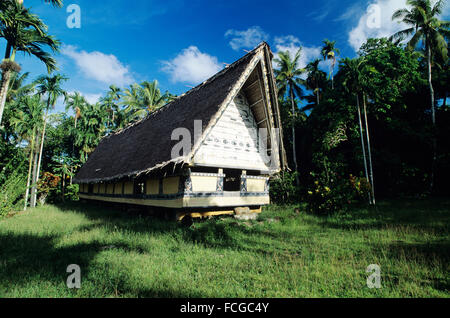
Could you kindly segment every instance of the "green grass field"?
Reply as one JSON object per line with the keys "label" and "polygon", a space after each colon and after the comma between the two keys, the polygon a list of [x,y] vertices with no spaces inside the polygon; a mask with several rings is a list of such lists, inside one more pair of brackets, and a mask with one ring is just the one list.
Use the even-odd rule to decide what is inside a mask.
{"label": "green grass field", "polygon": [[[149,217],[134,215],[108,208],[74,203],[63,206],[46,206],[0,220],[0,297],[449,297],[450,278],[449,273],[450,240],[449,235],[450,199],[408,200],[381,202],[376,209],[356,208],[349,213],[326,217],[321,217],[295,212],[293,207],[270,207],[265,209],[257,221],[240,221],[227,217],[195,222],[191,228]],[[381,269],[381,289],[369,289],[366,284],[367,277],[366,268],[369,264],[378,264]],[[78,264],[81,268],[81,289],[68,289],[66,284],[68,264]]]}

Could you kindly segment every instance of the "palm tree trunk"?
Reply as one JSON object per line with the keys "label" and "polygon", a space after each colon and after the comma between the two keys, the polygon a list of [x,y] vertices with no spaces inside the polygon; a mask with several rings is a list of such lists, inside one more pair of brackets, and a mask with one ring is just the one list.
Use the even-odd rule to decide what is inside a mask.
{"label": "palm tree trunk", "polygon": [[316,81],[316,95],[317,105],[321,104],[320,103],[320,91],[319,86],[317,80]]}
{"label": "palm tree trunk", "polygon": [[[8,91],[11,78],[12,70],[10,66],[6,66],[6,67],[2,73],[2,79],[0,89],[0,125],[1,127],[2,119],[6,103],[7,93]],[[14,62],[15,58],[15,51],[12,47],[10,43],[8,41],[5,54],[5,60],[10,60],[8,61]]]}
{"label": "palm tree trunk", "polygon": [[[365,145],[364,141],[362,123],[361,114],[359,98],[359,96],[357,93],[357,107],[359,122],[360,133],[361,139],[362,149],[363,153],[363,157],[365,172],[365,176],[368,183],[370,183],[370,181],[368,175],[367,159],[366,156]],[[371,195],[370,193],[368,194],[369,198],[369,203],[370,205],[372,201],[371,199]]]}
{"label": "palm tree trunk", "polygon": [[7,93],[9,86],[9,85],[11,78],[11,70],[8,69],[2,72],[2,79],[0,91],[0,126],[2,122],[2,120],[3,114],[6,103]]}
{"label": "palm tree trunk", "polygon": [[331,78],[332,86],[332,90],[334,90],[334,70],[336,62],[335,56],[332,61],[331,72]]}
{"label": "palm tree trunk", "polygon": [[374,189],[374,176],[373,171],[372,158],[370,142],[370,136],[369,132],[367,116],[366,103],[366,96],[363,92],[363,106],[364,110],[365,126],[367,142],[368,153],[369,163],[371,188],[372,198],[372,204],[375,205],[376,203]]}
{"label": "palm tree trunk", "polygon": [[65,174],[63,170],[62,175],[62,202],[65,202]]}
{"label": "palm tree trunk", "polygon": [[437,155],[437,148],[436,125],[435,103],[434,98],[434,91],[432,83],[432,76],[431,53],[431,46],[429,42],[428,38],[426,38],[427,48],[427,55],[428,77],[428,81],[430,93],[430,100],[432,120],[432,157],[430,185],[430,192],[433,192],[434,188],[435,169],[436,165]]}
{"label": "palm tree trunk", "polygon": [[12,51],[12,46],[8,40],[5,52],[5,57],[3,58],[7,59],[10,59]]}
{"label": "palm tree trunk", "polygon": [[35,129],[33,129],[33,133],[32,135],[30,152],[29,165],[27,179],[27,183],[25,195],[24,211],[26,211],[28,203],[29,192],[30,188],[31,174],[32,166],[34,151],[34,145],[35,133]]}
{"label": "palm tree trunk", "polygon": [[430,102],[432,118],[432,121],[433,127],[436,123],[435,113],[434,100],[434,91],[432,83],[432,74],[431,55],[431,49],[430,45],[427,45],[427,56],[428,76],[428,81],[430,93]]}
{"label": "palm tree trunk", "polygon": [[294,99],[293,92],[291,89],[290,96],[291,94],[292,112],[292,117],[293,115],[292,124],[293,146],[293,157],[296,175],[296,185],[299,186],[300,184],[299,178],[298,175],[298,167],[296,149],[296,145],[295,126],[295,104]]}
{"label": "palm tree trunk", "polygon": [[334,64],[332,65],[331,76],[332,90],[334,90],[334,73],[333,75],[334,71]]}
{"label": "palm tree trunk", "polygon": [[37,181],[39,181],[40,175],[40,171],[42,159],[43,149],[45,137],[47,123],[48,115],[48,108],[47,108],[44,120],[43,133],[42,131],[41,142],[40,147],[38,164],[37,173]]}
{"label": "palm tree trunk", "polygon": [[[31,200],[30,205],[32,208],[36,207],[37,189],[37,173],[38,157],[38,153],[36,153],[34,154],[33,165],[32,184],[31,189]],[[39,136],[36,136],[36,140],[38,137]]]}

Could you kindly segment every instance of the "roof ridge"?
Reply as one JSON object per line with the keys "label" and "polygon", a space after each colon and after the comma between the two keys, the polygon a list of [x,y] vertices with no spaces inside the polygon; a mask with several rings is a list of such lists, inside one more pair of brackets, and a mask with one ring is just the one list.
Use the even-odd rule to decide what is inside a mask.
{"label": "roof ridge", "polygon": [[[259,54],[266,53],[267,44],[263,42],[254,49],[210,78],[183,94],[175,100],[161,107],[145,117],[120,130],[103,137],[98,146],[74,178],[77,183],[83,183],[97,182],[101,180],[110,180],[123,177],[130,177],[162,168],[171,162],[178,163],[180,158],[172,159],[171,146],[174,142],[171,138],[171,132],[178,127],[186,127],[192,135],[195,131],[194,119],[204,120],[204,128],[208,128],[221,109],[243,80],[244,75],[252,64],[260,59]],[[105,168],[101,173],[98,168]]]}
{"label": "roof ridge", "polygon": [[128,130],[157,115],[166,109],[175,102],[184,97],[200,89],[204,86],[212,82],[219,77],[231,69],[235,67],[248,57],[249,55],[253,54],[261,47],[265,45],[268,46],[268,44],[264,40],[253,49],[239,59],[227,66],[217,73],[196,86],[184,93],[180,95],[174,100],[162,106],[153,112],[149,114],[145,117],[135,122],[131,123],[125,127],[118,130],[102,138],[101,142],[105,139],[108,139],[113,136],[118,135]]}

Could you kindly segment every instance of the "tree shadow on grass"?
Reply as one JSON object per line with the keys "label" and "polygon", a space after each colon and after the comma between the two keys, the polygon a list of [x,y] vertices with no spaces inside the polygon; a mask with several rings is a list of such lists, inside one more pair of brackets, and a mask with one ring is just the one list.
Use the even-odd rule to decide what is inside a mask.
{"label": "tree shadow on grass", "polygon": [[279,258],[289,258],[293,255],[298,256],[303,248],[295,244],[285,244],[292,239],[292,234],[280,233],[275,233],[266,227],[260,226],[256,223],[241,222],[232,220],[222,221],[214,219],[205,222],[201,224],[197,224],[195,228],[183,229],[183,238],[185,242],[189,242],[193,244],[198,244],[207,248],[230,250],[249,253],[265,257],[272,257],[276,255]]}
{"label": "tree shadow on grass", "polygon": [[[60,297],[89,297],[116,296],[127,295],[131,297],[169,297],[173,298],[196,297],[201,297],[193,291],[173,290],[168,287],[164,289],[157,289],[138,288],[130,286],[126,272],[111,265],[106,263],[100,265],[91,263],[96,255],[109,247],[99,242],[89,243],[79,243],[74,245],[57,247],[58,237],[53,235],[47,236],[40,236],[28,234],[0,234],[0,292],[2,297],[6,297],[11,291],[27,294],[27,291],[19,291],[27,287],[32,287],[48,289],[47,292],[56,291]],[[65,272],[70,264],[79,265],[81,270],[82,290],[69,290],[65,283],[70,273]],[[83,292],[83,279],[92,280],[90,290],[85,293]],[[128,250],[134,250],[129,246],[122,243],[114,243],[113,248]],[[45,295],[46,291],[42,291],[41,295]],[[32,294],[35,298],[36,291]],[[110,271],[106,267],[111,267]]]}
{"label": "tree shadow on grass", "polygon": [[[97,203],[91,204],[70,203],[63,206],[57,206],[63,211],[73,212],[82,214],[95,223],[81,227],[80,230],[87,231],[97,228],[102,228],[103,231],[113,231],[120,230],[135,233],[152,235],[167,234],[180,238],[186,242],[210,248],[228,249],[253,252],[265,256],[269,256],[274,254],[278,254],[277,249],[270,246],[262,247],[254,237],[264,237],[276,242],[282,243],[290,239],[292,235],[287,233],[282,233],[258,226],[253,223],[245,225],[248,222],[243,222],[235,220],[228,216],[216,217],[210,220],[196,221],[193,227],[186,227],[176,222],[163,220],[160,218],[150,215],[143,210],[138,213],[128,213],[117,207],[109,207],[101,206]],[[298,249],[292,252],[297,253]]]}
{"label": "tree shadow on grass", "polygon": [[317,216],[312,219],[306,219],[305,222],[310,224],[335,229],[350,230],[380,230],[388,228],[403,226],[423,232],[438,233],[444,234],[449,232],[450,228],[450,201],[447,199],[435,199],[431,200],[401,200],[382,202],[374,207],[364,207],[356,208],[350,211],[338,213],[330,216]]}
{"label": "tree shadow on grass", "polygon": [[[108,229],[115,229],[126,230],[137,233],[163,233],[172,232],[179,228],[178,224],[175,222],[169,222],[165,221],[160,218],[151,215],[143,208],[130,213],[125,210],[126,207],[121,208],[113,205],[101,204],[95,202],[83,204],[83,203],[70,202],[66,204],[57,206],[61,211],[66,212],[78,213],[83,215],[88,219],[95,222],[100,227],[104,227],[108,232]],[[88,225],[85,230],[89,230],[97,226],[95,225]]]}
{"label": "tree shadow on grass", "polygon": [[[416,243],[408,243],[399,241],[388,244],[373,244],[371,247],[373,254],[380,259],[388,258],[390,262],[397,264],[407,263],[408,266],[421,267],[426,268],[425,272],[436,271],[443,273],[443,277],[410,277],[408,271],[391,273],[389,275],[390,279],[394,284],[399,280],[399,276],[403,276],[403,280],[419,281],[426,287],[432,286],[434,289],[446,292],[450,292],[450,281],[448,274],[450,259],[450,240],[438,240],[422,244]],[[417,267],[411,270],[417,270]],[[422,271],[418,270],[419,274]]]}
{"label": "tree shadow on grass", "polygon": [[9,233],[0,235],[0,249],[1,261],[0,280],[2,284],[9,287],[24,285],[38,281],[40,282],[45,281],[54,285],[60,285],[64,283],[68,275],[66,272],[67,266],[71,264],[77,264],[84,270],[88,270],[90,262],[93,258],[101,249],[101,245],[97,243],[87,244],[78,244],[73,246],[57,248],[55,244],[57,236],[38,236],[26,234],[13,234]]}

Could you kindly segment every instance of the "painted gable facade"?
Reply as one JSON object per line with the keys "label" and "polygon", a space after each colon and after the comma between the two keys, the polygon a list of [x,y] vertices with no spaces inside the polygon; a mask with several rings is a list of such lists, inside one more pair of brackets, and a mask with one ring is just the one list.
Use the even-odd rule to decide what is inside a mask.
{"label": "painted gable facade", "polygon": [[257,123],[244,94],[241,91],[229,104],[222,115],[202,143],[194,158],[195,165],[230,167],[253,170],[267,170],[268,166],[264,163],[264,158],[259,149],[259,132]]}

